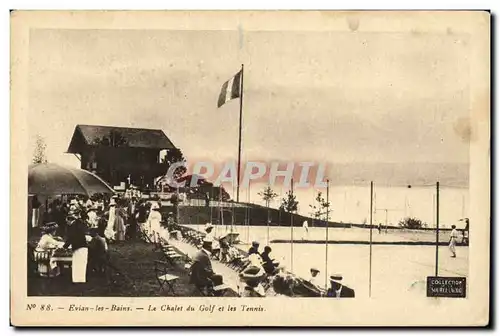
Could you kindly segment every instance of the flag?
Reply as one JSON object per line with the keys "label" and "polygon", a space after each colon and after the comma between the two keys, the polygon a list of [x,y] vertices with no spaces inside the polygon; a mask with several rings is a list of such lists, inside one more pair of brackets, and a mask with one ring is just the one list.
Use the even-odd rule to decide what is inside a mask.
{"label": "flag", "polygon": [[218,101],[218,106],[219,108],[227,102],[233,99],[237,98],[241,96],[241,78],[242,72],[240,71],[230,79],[223,84],[221,90]]}

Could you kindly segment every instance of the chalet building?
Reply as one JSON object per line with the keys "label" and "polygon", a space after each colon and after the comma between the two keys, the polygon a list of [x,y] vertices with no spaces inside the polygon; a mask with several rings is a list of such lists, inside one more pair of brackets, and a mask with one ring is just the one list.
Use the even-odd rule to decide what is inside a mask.
{"label": "chalet building", "polygon": [[161,162],[164,156],[160,154],[178,150],[162,130],[91,125],[77,125],[75,129],[67,152],[77,155],[81,162],[81,168],[93,172],[114,187],[123,183],[136,185],[142,188],[153,188],[155,178],[166,172],[166,164]]}

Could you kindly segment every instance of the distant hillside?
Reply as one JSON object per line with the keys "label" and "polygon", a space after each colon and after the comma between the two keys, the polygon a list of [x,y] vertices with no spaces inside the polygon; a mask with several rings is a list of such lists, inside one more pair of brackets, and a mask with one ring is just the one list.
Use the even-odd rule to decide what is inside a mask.
{"label": "distant hillside", "polygon": [[[204,224],[208,222],[219,224],[231,225],[232,222],[235,225],[246,225],[251,218],[250,225],[261,226],[266,226],[269,212],[270,226],[290,226],[293,216],[293,226],[302,226],[304,219],[308,221],[310,226],[326,226],[325,221],[312,220],[311,218],[297,214],[290,214],[276,209],[268,208],[259,205],[244,203],[249,207],[222,208],[223,217],[221,219],[221,212],[219,207],[191,206],[179,206],[179,218],[180,224]],[[330,227],[350,227],[349,223],[328,222]],[[165,218],[169,211],[174,211],[173,207],[167,206],[162,207],[162,213]],[[234,221],[232,217],[234,213]]]}
{"label": "distant hillside", "polygon": [[379,185],[387,184],[392,186],[421,185],[426,185],[433,184],[438,180],[442,185],[465,188],[469,186],[469,165],[466,163],[330,163],[328,166],[328,176],[332,184],[343,185],[347,185],[366,184],[367,181],[375,181]]}

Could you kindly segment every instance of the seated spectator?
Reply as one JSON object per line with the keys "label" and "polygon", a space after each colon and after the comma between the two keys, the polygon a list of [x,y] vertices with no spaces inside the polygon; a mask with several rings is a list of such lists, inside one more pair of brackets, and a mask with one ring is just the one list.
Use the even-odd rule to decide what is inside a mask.
{"label": "seated spectator", "polygon": [[264,269],[267,274],[271,275],[275,273],[276,269],[279,265],[279,262],[276,261],[269,256],[272,251],[271,247],[267,246],[265,246],[264,251],[261,255],[262,263],[262,265]]}
{"label": "seated spectator", "polygon": [[307,280],[301,282],[300,285],[301,288],[297,292],[301,292],[305,295],[303,296],[312,297],[323,296],[325,292],[325,290],[319,286],[318,281],[317,275],[320,273],[318,269],[314,267],[310,269],[311,277]]}
{"label": "seated spectator", "polygon": [[353,298],[355,297],[355,293],[353,289],[343,286],[342,282],[343,278],[342,275],[334,275],[330,276],[330,287],[327,291],[327,297],[342,298]]}
{"label": "seated spectator", "polygon": [[216,283],[220,283],[221,276],[216,274],[213,270],[210,258],[211,252],[211,242],[207,241],[204,241],[201,248],[194,257],[193,262],[191,266],[190,283],[194,285],[201,290],[206,289],[209,293]]}
{"label": "seated spectator", "polygon": [[231,262],[232,262],[238,259],[241,259],[241,255],[238,249],[237,248],[233,246],[229,246],[228,251],[228,261]]}
{"label": "seated spectator", "polygon": [[258,255],[259,251],[258,253],[259,245],[261,245],[257,242],[256,241],[252,242],[252,245],[249,250],[248,253],[249,257],[252,254],[257,253]]}
{"label": "seated spectator", "polygon": [[220,237],[219,241],[220,251],[220,258],[219,258],[221,262],[228,262],[229,260],[229,250],[230,246],[228,242],[227,241],[227,235],[223,235],[225,236]]}
{"label": "seated spectator", "polygon": [[253,253],[248,256],[248,260],[250,261],[250,266],[252,266],[260,268],[263,270],[264,270],[263,265],[263,261],[259,253]]}
{"label": "seated spectator", "polygon": [[62,247],[65,243],[55,238],[55,234],[57,230],[58,226],[55,222],[51,222],[44,225],[41,229],[43,233],[42,237],[40,239],[36,248],[38,250],[44,251]]}
{"label": "seated spectator", "polygon": [[293,278],[288,274],[282,271],[281,271],[275,276],[274,277],[272,283],[272,287],[274,291],[277,295],[280,295],[292,297],[295,295],[294,292],[295,282]]}
{"label": "seated spectator", "polygon": [[[54,235],[57,229],[57,224],[54,222],[50,222],[41,228],[43,233],[42,237],[40,239],[34,252],[36,254],[39,252],[49,252],[53,251],[58,248],[61,248],[64,244],[64,242],[57,240]],[[60,274],[60,271],[56,262],[51,261],[47,264],[46,260],[40,260],[38,266],[38,270],[41,275],[48,274],[48,276],[56,276]]]}
{"label": "seated spectator", "polygon": [[310,269],[311,278],[310,276],[309,282],[314,285],[317,285],[317,275],[321,272],[318,269],[313,267],[313,268]]}

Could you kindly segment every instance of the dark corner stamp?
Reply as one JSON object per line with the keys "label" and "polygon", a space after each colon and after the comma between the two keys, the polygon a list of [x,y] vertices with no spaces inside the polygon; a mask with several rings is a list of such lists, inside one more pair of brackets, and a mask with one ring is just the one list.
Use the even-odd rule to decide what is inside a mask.
{"label": "dark corner stamp", "polygon": [[438,297],[461,298],[466,298],[466,277],[439,277],[431,276],[427,278],[427,297]]}

